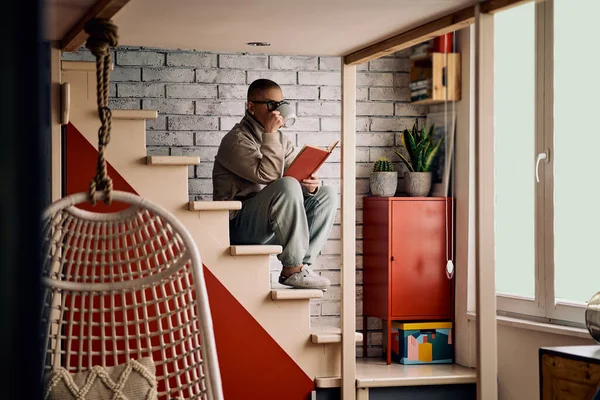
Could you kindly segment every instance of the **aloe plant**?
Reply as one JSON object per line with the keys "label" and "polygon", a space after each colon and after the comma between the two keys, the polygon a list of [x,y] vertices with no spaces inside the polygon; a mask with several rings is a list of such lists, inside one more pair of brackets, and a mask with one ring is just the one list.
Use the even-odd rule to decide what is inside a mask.
{"label": "aloe plant", "polygon": [[373,172],[394,172],[395,170],[394,166],[391,161],[387,158],[386,157],[382,157],[378,159],[377,159],[373,167]]}
{"label": "aloe plant", "polygon": [[400,158],[402,162],[406,165],[410,172],[430,172],[431,167],[436,156],[440,149],[443,137],[439,139],[435,145],[433,143],[433,134],[435,125],[433,125],[427,130],[424,123],[419,132],[417,123],[414,123],[411,133],[408,129],[405,129],[401,137],[404,148],[407,150],[409,158],[408,159],[400,152],[396,149],[393,150]]}

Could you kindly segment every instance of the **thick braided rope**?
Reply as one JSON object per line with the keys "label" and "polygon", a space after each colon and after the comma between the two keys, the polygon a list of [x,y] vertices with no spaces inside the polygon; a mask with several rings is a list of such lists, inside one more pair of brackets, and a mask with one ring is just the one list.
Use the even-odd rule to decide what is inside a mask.
{"label": "thick braided rope", "polygon": [[96,201],[95,196],[97,191],[104,191],[106,195],[105,203],[108,205],[113,201],[111,197],[113,188],[113,184],[112,180],[108,175],[105,153],[106,147],[110,141],[111,121],[111,111],[108,105],[109,95],[109,78],[111,62],[110,47],[115,47],[118,43],[118,38],[117,27],[110,20],[102,19],[94,19],[87,22],[85,26],[85,30],[89,35],[86,46],[96,58],[97,98],[98,113],[101,124],[98,133],[98,158],[95,177],[90,183],[89,194],[90,198],[90,202],[94,205]]}

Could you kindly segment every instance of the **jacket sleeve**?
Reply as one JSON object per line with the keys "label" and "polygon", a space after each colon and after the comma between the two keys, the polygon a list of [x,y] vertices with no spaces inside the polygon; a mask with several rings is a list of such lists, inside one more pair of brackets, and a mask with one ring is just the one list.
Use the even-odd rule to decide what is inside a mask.
{"label": "jacket sleeve", "polygon": [[284,135],[283,138],[285,145],[285,162],[284,171],[287,171],[291,164],[294,160],[297,155],[298,151],[298,150]]}
{"label": "jacket sleeve", "polygon": [[230,146],[227,156],[219,157],[219,161],[228,169],[237,175],[243,178],[258,184],[267,184],[281,177],[284,165],[284,153],[283,145],[279,139],[279,133],[264,133],[262,137],[262,143],[259,149],[254,143],[242,135],[237,135],[235,139]]}

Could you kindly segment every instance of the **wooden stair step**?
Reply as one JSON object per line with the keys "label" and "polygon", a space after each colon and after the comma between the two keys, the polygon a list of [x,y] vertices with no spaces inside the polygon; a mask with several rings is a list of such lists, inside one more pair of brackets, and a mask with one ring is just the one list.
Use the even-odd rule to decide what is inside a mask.
{"label": "wooden stair step", "polygon": [[373,387],[421,386],[428,385],[442,385],[471,384],[476,383],[477,378],[476,369],[468,368],[455,364],[405,365],[393,362],[391,365],[387,365],[384,360],[376,359],[359,359],[356,365],[356,384],[358,388]]}
{"label": "wooden stair step", "polygon": [[242,203],[239,201],[190,201],[187,208],[191,211],[219,211],[240,210],[242,207]]}
{"label": "wooden stair step", "polygon": [[336,388],[341,387],[341,377],[318,377],[316,378],[315,379],[315,386],[318,388]]}
{"label": "wooden stair step", "polygon": [[[457,364],[404,365],[393,362],[390,366],[378,358],[356,359],[356,388],[414,386],[441,385],[475,384],[477,377],[475,369],[461,366]],[[315,377],[315,384],[316,388],[334,388],[341,387],[341,377],[337,376],[330,377]]]}
{"label": "wooden stair step", "polygon": [[140,120],[157,119],[158,115],[158,112],[154,110],[131,110],[119,109],[115,109],[110,111],[113,119],[129,120]]}
{"label": "wooden stair step", "polygon": [[264,255],[274,255],[282,253],[282,247],[278,245],[235,245],[230,247],[230,254],[233,256],[241,256]]}
{"label": "wooden stair step", "polygon": [[[393,362],[390,366],[378,358],[370,358],[368,359],[357,359],[356,364],[357,388],[414,386],[472,384],[476,383],[476,370],[455,364],[411,365],[404,365]],[[315,386],[318,388],[334,388],[341,387],[341,377],[337,376],[331,377],[319,377],[315,378]]]}
{"label": "wooden stair step", "polygon": [[317,299],[323,297],[323,291],[316,289],[309,289],[277,288],[271,290],[271,298],[274,300],[300,300]]}
{"label": "wooden stair step", "polygon": [[[334,327],[324,327],[314,331],[311,335],[311,342],[315,344],[342,343],[342,338],[341,329]],[[355,341],[358,343],[363,341],[363,335],[359,332],[355,332]]]}
{"label": "wooden stair step", "polygon": [[152,165],[175,166],[187,166],[196,165],[200,164],[200,158],[197,156],[147,156],[146,161],[147,165]]}
{"label": "wooden stair step", "polygon": [[[61,61],[61,71],[96,71],[96,61]],[[114,71],[114,63],[110,63],[110,71]]]}

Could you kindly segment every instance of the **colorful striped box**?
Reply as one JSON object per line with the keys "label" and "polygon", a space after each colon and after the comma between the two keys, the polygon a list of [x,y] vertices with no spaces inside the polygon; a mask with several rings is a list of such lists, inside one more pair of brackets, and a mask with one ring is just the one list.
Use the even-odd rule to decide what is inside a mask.
{"label": "colorful striped box", "polygon": [[396,322],[392,324],[392,341],[391,345],[392,355],[392,359],[402,364],[432,364],[453,363],[452,322],[403,323]]}

